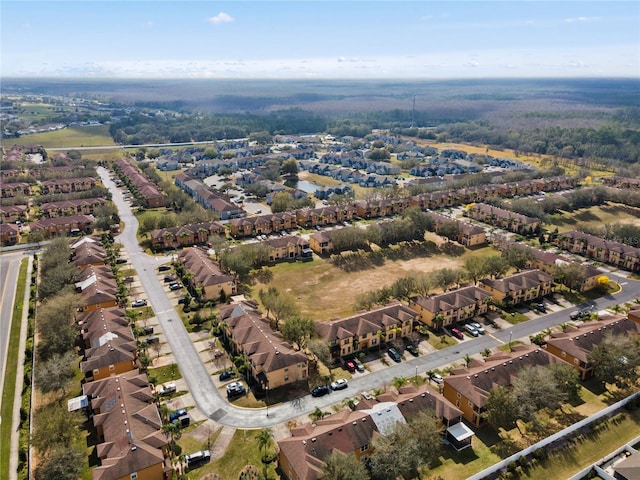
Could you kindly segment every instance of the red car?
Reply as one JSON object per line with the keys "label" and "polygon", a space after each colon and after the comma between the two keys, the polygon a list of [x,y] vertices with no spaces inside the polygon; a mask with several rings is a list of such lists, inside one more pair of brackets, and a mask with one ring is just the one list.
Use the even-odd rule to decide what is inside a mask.
{"label": "red car", "polygon": [[356,367],[353,361],[346,361],[345,363],[345,367],[350,373],[354,373],[356,371]]}
{"label": "red car", "polygon": [[452,328],[451,330],[451,334],[455,337],[459,339],[463,339],[464,337],[464,336],[460,330],[456,328]]}

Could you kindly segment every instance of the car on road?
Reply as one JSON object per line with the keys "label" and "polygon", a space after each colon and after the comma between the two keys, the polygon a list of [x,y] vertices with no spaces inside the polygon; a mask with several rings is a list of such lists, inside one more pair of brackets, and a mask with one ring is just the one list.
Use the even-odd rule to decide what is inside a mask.
{"label": "car on road", "polygon": [[226,370],[222,372],[219,376],[219,380],[222,381],[224,381],[234,377],[235,375],[235,373],[233,369],[229,369],[231,370]]}
{"label": "car on road", "polygon": [[479,336],[479,332],[470,324],[465,324],[463,327],[466,332],[475,337],[477,337]]}
{"label": "car on road", "polygon": [[342,378],[336,380],[330,384],[331,389],[334,390],[339,390],[344,389],[348,387],[348,383],[346,379]]}
{"label": "car on road", "polygon": [[325,385],[320,385],[312,389],[311,394],[314,397],[319,397],[324,395],[330,393],[330,390],[329,386]]}
{"label": "car on road", "polygon": [[415,357],[418,357],[419,355],[419,351],[417,347],[413,344],[408,344],[405,348],[409,353]]}
{"label": "car on road", "polygon": [[169,271],[171,268],[171,266],[169,265],[161,265],[158,267],[158,271],[161,272]]}
{"label": "car on road", "polygon": [[236,381],[231,383],[226,386],[227,398],[231,398],[235,397],[246,394],[246,388],[240,381]]}
{"label": "car on road", "polygon": [[475,321],[472,321],[468,322],[471,326],[477,330],[479,334],[483,335],[486,333],[484,327],[479,323]]}
{"label": "car on road", "polygon": [[455,338],[460,339],[460,340],[464,338],[464,336],[461,331],[457,328],[453,327],[455,328],[451,328],[451,333]]}
{"label": "car on road", "polygon": [[134,308],[139,307],[147,306],[147,300],[141,299],[140,299],[132,302],[131,306]]}
{"label": "car on road", "polygon": [[173,291],[180,289],[183,287],[182,283],[176,282],[169,284],[169,289]]}
{"label": "car on road", "polygon": [[395,348],[391,347],[387,350],[388,355],[397,363],[401,362],[401,356],[397,350]]}
{"label": "car on road", "polygon": [[440,374],[436,373],[432,373],[434,374],[431,374],[431,378],[435,383],[440,384],[444,382],[443,378]]}
{"label": "car on road", "polygon": [[199,451],[185,456],[185,461],[188,468],[192,468],[207,462],[210,461],[211,455],[209,450],[202,450],[204,451]]}
{"label": "car on road", "polygon": [[356,371],[356,367],[353,361],[349,360],[350,361],[346,361],[344,365],[345,369],[349,371],[350,373],[354,373]]}
{"label": "car on road", "polygon": [[168,395],[176,392],[177,388],[175,383],[169,383],[164,385],[163,385],[159,388],[158,393],[161,395]]}
{"label": "car on road", "polygon": [[364,366],[360,360],[356,358],[353,361],[358,372],[363,372],[365,371],[365,367]]}
{"label": "car on road", "polygon": [[571,320],[575,320],[589,317],[591,315],[592,311],[592,307],[588,307],[583,309],[576,312],[573,312],[570,316]]}

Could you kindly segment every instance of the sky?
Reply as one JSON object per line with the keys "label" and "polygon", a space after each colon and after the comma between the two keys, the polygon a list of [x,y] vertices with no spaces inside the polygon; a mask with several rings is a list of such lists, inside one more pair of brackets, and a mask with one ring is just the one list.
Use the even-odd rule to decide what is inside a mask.
{"label": "sky", "polygon": [[202,1],[190,0],[62,1],[0,0],[0,77],[151,78],[294,78],[298,79],[331,78],[392,78],[405,79],[584,77],[640,77],[640,1],[627,1],[479,1],[378,1],[374,0],[274,1]]}

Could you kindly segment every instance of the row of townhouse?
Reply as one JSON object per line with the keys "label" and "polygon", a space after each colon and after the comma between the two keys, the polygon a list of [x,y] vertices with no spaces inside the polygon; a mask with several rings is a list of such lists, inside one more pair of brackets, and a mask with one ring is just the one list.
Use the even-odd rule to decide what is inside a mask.
{"label": "row of townhouse", "polygon": [[302,381],[308,381],[308,360],[305,353],[293,349],[291,345],[284,340],[280,332],[272,330],[269,320],[264,317],[259,310],[257,302],[249,300],[242,300],[221,307],[219,311],[219,322],[223,329],[223,335],[230,343],[234,356],[240,355],[246,360],[248,367],[247,375],[253,378],[263,390],[274,389]]}
{"label": "row of townhouse", "polygon": [[110,288],[114,281],[113,273],[106,263],[107,253],[100,241],[90,236],[71,244],[71,262],[78,270],[76,289],[82,309],[75,319],[80,327],[83,355],[80,368],[84,375],[82,390],[83,395],[69,401],[69,411],[85,407],[96,431],[96,453],[99,463],[92,471],[93,480],[129,480],[134,477],[149,480],[165,480],[171,477],[172,467],[166,455],[167,437],[163,431],[160,414],[154,402],[153,390],[146,375],[139,372],[137,360],[137,341],[124,310],[105,300],[93,286],[98,284],[103,288]]}
{"label": "row of townhouse", "polygon": [[401,172],[401,167],[387,162],[374,161],[361,157],[353,155],[351,152],[342,152],[338,153],[328,153],[322,156],[319,160],[319,162],[325,164],[340,165],[343,167],[352,168],[358,170],[362,170],[368,173],[374,173],[380,175],[399,175]]}
{"label": "row of townhouse", "polygon": [[390,391],[371,399],[362,398],[354,411],[343,410],[318,420],[314,423],[307,423],[290,428],[291,436],[278,441],[278,465],[285,479],[290,480],[317,480],[322,478],[324,465],[328,457],[335,452],[346,455],[353,455],[357,460],[366,464],[374,450],[373,445],[376,438],[389,434],[397,423],[406,423],[421,412],[432,412],[443,429],[442,439],[458,451],[471,447],[474,434],[462,421],[462,411],[426,385],[400,387],[397,392]]}
{"label": "row of townhouse", "polygon": [[234,277],[223,272],[215,261],[210,257],[205,248],[195,247],[185,248],[178,253],[177,260],[189,274],[188,279],[190,289],[196,296],[205,301],[218,301],[222,298],[229,298],[236,293],[236,283]]}
{"label": "row of townhouse", "polygon": [[327,176],[339,181],[351,184],[356,184],[362,187],[369,188],[379,188],[395,186],[397,182],[394,177],[390,175],[383,175],[371,172],[364,172],[349,168],[344,168],[336,165],[322,164],[310,161],[304,162],[300,162],[300,168],[307,170],[311,173],[323,176]]}
{"label": "row of townhouse", "polygon": [[50,238],[62,236],[71,236],[84,234],[89,235],[93,233],[95,220],[94,215],[75,215],[53,218],[47,218],[36,221],[29,226],[32,233],[40,232],[44,238]]}
{"label": "row of townhouse", "polygon": [[475,317],[487,313],[490,303],[504,303],[508,301],[514,304],[531,301],[550,294],[553,281],[553,277],[540,270],[535,269],[521,272],[499,279],[481,279],[478,284],[464,287],[440,294],[428,296],[416,296],[411,298],[408,304],[418,315],[418,320],[430,327],[436,329],[474,318]]}
{"label": "row of townhouse", "polygon": [[345,318],[332,320],[328,322],[316,322],[315,329],[318,336],[328,343],[332,359],[348,356],[371,349],[407,336],[411,333],[414,327],[414,323],[418,316],[416,312],[399,301],[394,301],[384,306],[368,311],[363,311]]}
{"label": "row of townhouse", "polygon": [[635,272],[640,271],[640,248],[635,247],[619,242],[605,239],[579,231],[574,230],[559,234],[554,240],[553,243],[560,248],[576,254],[582,255],[600,262]]}
{"label": "row of townhouse", "polygon": [[455,222],[458,228],[458,234],[455,241],[469,248],[483,245],[487,242],[485,230],[481,227],[440,214],[440,213],[429,211],[428,214],[430,218],[434,221],[435,232],[438,234],[442,226],[450,222]]}
{"label": "row of townhouse", "polygon": [[497,207],[482,203],[476,203],[469,206],[465,214],[471,218],[513,232],[523,234],[529,234],[533,233],[541,227],[541,219],[530,217]]}
{"label": "row of townhouse", "polygon": [[[351,205],[325,206],[318,208],[306,208],[293,211],[274,214],[268,214],[237,218],[231,218],[228,223],[228,234],[235,238],[275,233],[291,229],[333,225],[358,218],[367,219],[384,217],[398,214],[410,207],[416,206],[423,210],[429,210],[462,204],[497,195],[508,196],[521,193],[525,189],[534,193],[544,188],[549,191],[568,188],[575,184],[576,178],[563,176],[531,181],[491,185],[466,189],[439,191],[408,197],[353,202]],[[157,249],[191,245],[204,242],[199,235],[191,233],[196,226],[185,225],[179,233],[184,237],[179,239],[176,229],[159,229],[152,232],[152,245]],[[463,229],[459,242],[471,246],[484,242],[482,234],[476,229],[460,224]],[[193,178],[177,175],[175,183],[189,193],[197,185],[189,182]],[[203,227],[212,232],[221,231],[213,221],[214,227]],[[188,243],[191,238],[194,243]]]}
{"label": "row of townhouse", "polygon": [[486,422],[485,413],[487,409],[486,401],[492,389],[497,386],[510,387],[521,369],[525,367],[545,367],[558,363],[570,365],[577,370],[582,380],[590,378],[593,374],[594,364],[587,359],[592,350],[604,340],[608,334],[638,337],[640,333],[640,309],[629,313],[627,317],[616,315],[602,316],[599,320],[568,327],[564,332],[552,334],[543,348],[533,345],[513,345],[511,352],[498,352],[482,360],[474,359],[467,366],[454,369],[449,376],[444,377],[442,393],[445,398],[462,410],[464,418],[477,427]]}
{"label": "row of townhouse", "polygon": [[208,222],[159,229],[155,229],[150,232],[151,246],[156,251],[168,249],[174,249],[196,245],[206,245],[209,241],[210,237],[215,235],[220,236],[225,236],[225,228],[223,224],[216,221]]}
{"label": "row of townhouse", "polygon": [[150,179],[145,175],[127,158],[119,158],[115,164],[115,169],[124,182],[125,177],[130,183],[136,187],[139,201],[143,202],[144,206],[150,208],[163,207],[166,203],[166,197]]}
{"label": "row of townhouse", "polygon": [[632,178],[617,176],[609,177],[603,179],[603,183],[608,186],[614,187],[622,189],[633,189],[635,190],[640,189],[640,179],[636,178]]}
{"label": "row of townhouse", "polygon": [[93,189],[97,186],[97,182],[95,178],[91,177],[79,177],[77,178],[64,178],[52,180],[45,180],[40,183],[40,191],[41,195],[56,194],[60,194],[85,191]]}
{"label": "row of townhouse", "polygon": [[[575,283],[569,285],[566,278],[560,278],[559,282],[569,287],[573,290],[584,292],[592,289],[598,286],[598,278],[602,276],[602,272],[592,265],[588,265],[578,264],[569,258],[553,252],[534,247],[519,242],[520,246],[526,248],[531,254],[531,258],[526,262],[526,267],[532,269],[538,269],[556,278],[558,268],[573,264],[579,265],[584,275]],[[514,243],[507,239],[498,240],[494,241],[496,247],[503,249]]]}
{"label": "row of townhouse", "polygon": [[0,198],[11,198],[22,195],[28,196],[32,194],[32,189],[30,184],[26,182],[13,182],[9,183],[4,181],[0,181]]}
{"label": "row of townhouse", "polygon": [[79,215],[93,215],[98,207],[105,205],[106,201],[104,198],[89,198],[85,199],[77,199],[43,203],[39,208],[44,218],[51,218]]}
{"label": "row of townhouse", "polygon": [[29,209],[27,205],[0,205],[0,223],[14,223],[17,221],[23,221],[28,219],[29,215]]}
{"label": "row of townhouse", "polygon": [[220,193],[205,184],[202,180],[190,176],[184,173],[180,173],[174,179],[175,185],[191,196],[198,203],[204,208],[216,212],[220,217],[220,219],[225,220],[247,216],[244,209],[231,201],[230,197]]}
{"label": "row of townhouse", "polygon": [[246,155],[237,155],[241,152],[237,151],[233,152],[235,156],[229,159],[222,158],[203,160],[197,161],[194,166],[185,172],[190,176],[196,178],[205,178],[219,173],[220,169],[230,169],[234,172],[242,170],[252,170],[262,166],[270,160],[285,160],[291,157],[286,154],[275,154],[271,153],[267,154],[254,155],[250,151],[246,151]]}

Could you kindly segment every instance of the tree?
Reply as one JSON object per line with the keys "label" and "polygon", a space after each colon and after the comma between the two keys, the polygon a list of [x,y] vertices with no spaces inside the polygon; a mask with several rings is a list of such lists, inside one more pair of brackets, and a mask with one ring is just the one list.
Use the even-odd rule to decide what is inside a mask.
{"label": "tree", "polygon": [[508,389],[502,386],[496,386],[489,391],[486,402],[486,408],[485,417],[490,424],[496,428],[500,427],[508,429],[513,427],[518,417],[517,407],[517,403],[515,398]]}
{"label": "tree", "polygon": [[287,319],[282,327],[282,332],[284,339],[297,345],[297,351],[305,348],[308,340],[315,331],[315,323],[309,318],[296,315]]}
{"label": "tree", "polygon": [[515,243],[511,244],[502,251],[502,257],[508,265],[514,267],[518,271],[526,268],[527,264],[534,259],[533,253],[529,247],[521,244]]}
{"label": "tree", "polygon": [[580,288],[583,284],[586,278],[586,271],[584,266],[574,262],[558,265],[556,265],[554,275],[558,282],[563,284],[568,287],[570,291],[576,290],[580,290]]}
{"label": "tree", "polygon": [[458,273],[453,269],[447,268],[443,268],[435,272],[434,278],[436,285],[442,289],[445,292],[451,285],[455,284],[459,277]]}
{"label": "tree", "polygon": [[256,437],[258,447],[262,452],[263,473],[266,480],[267,474],[268,462],[266,461],[268,458],[267,453],[267,449],[273,444],[272,434],[270,430],[266,428],[262,428]]}
{"label": "tree", "polygon": [[473,256],[465,259],[463,265],[464,269],[467,273],[468,278],[473,281],[474,285],[477,284],[478,280],[483,277],[486,273],[486,263],[484,257],[480,256]]}
{"label": "tree", "polygon": [[271,205],[271,209],[273,213],[285,212],[292,209],[294,204],[294,199],[290,193],[286,192],[279,192],[273,196]]}
{"label": "tree", "polygon": [[556,385],[563,394],[565,394],[568,401],[575,401],[579,399],[579,393],[581,389],[580,376],[577,370],[568,364],[560,363],[552,363],[549,367]]}
{"label": "tree", "polygon": [[587,358],[589,362],[593,365],[594,376],[606,384],[614,384],[619,388],[635,384],[638,379],[638,367],[640,364],[640,347],[637,340],[627,336],[607,334],[601,343],[595,346],[589,354]]}
{"label": "tree", "polygon": [[421,411],[409,419],[409,425],[411,429],[413,439],[418,443],[421,454],[420,460],[420,464],[429,466],[436,461],[442,449],[442,442],[441,437],[442,427],[440,421],[435,415],[434,411]]}
{"label": "tree", "polygon": [[454,220],[450,220],[452,221],[447,221],[443,222],[437,230],[438,235],[445,237],[449,241],[455,241],[459,238],[460,234],[460,227],[458,222]]}
{"label": "tree", "polygon": [[75,375],[75,369],[72,363],[75,359],[75,354],[72,352],[67,352],[63,355],[55,354],[34,372],[35,384],[43,393],[54,392],[61,390],[60,402],[66,396],[66,387],[70,381]]}
{"label": "tree", "polygon": [[367,480],[370,478],[367,470],[364,464],[356,459],[354,455],[350,454],[346,454],[338,450],[335,450],[325,459],[320,476],[320,480]]}
{"label": "tree", "polygon": [[311,339],[308,343],[307,347],[310,352],[315,356],[317,360],[325,365],[329,365],[331,359],[330,356],[330,351],[326,341],[322,339],[316,338],[318,339]]}
{"label": "tree", "polygon": [[75,480],[80,478],[86,462],[86,453],[78,447],[74,446],[65,447],[61,446],[56,446],[46,457],[40,458],[34,473],[35,480]]}
{"label": "tree", "polygon": [[282,175],[289,176],[295,176],[299,173],[298,164],[294,157],[284,161],[282,165],[281,170]]}
{"label": "tree", "polygon": [[512,393],[517,403],[518,418],[526,422],[533,420],[538,411],[546,408],[554,410],[560,407],[561,403],[566,400],[567,396],[557,385],[553,374],[551,370],[547,368],[526,366],[518,371],[517,377],[512,381]]}
{"label": "tree", "polygon": [[31,443],[37,450],[39,454],[43,456],[49,453],[54,447],[62,447],[67,448],[72,446],[78,432],[78,428],[81,424],[82,420],[78,412],[68,412],[66,406],[63,406],[59,403],[52,403],[41,408],[36,412],[34,426],[31,439]]}
{"label": "tree", "polygon": [[509,265],[500,255],[492,255],[485,258],[485,273],[490,276],[494,278],[499,277],[503,275],[508,271]]}
{"label": "tree", "polygon": [[39,310],[39,314],[37,326],[40,339],[38,346],[38,352],[42,360],[46,360],[56,354],[62,355],[73,347],[78,332],[78,328],[74,321],[77,310],[77,297],[72,291],[63,289],[58,296],[51,298],[44,302]]}

